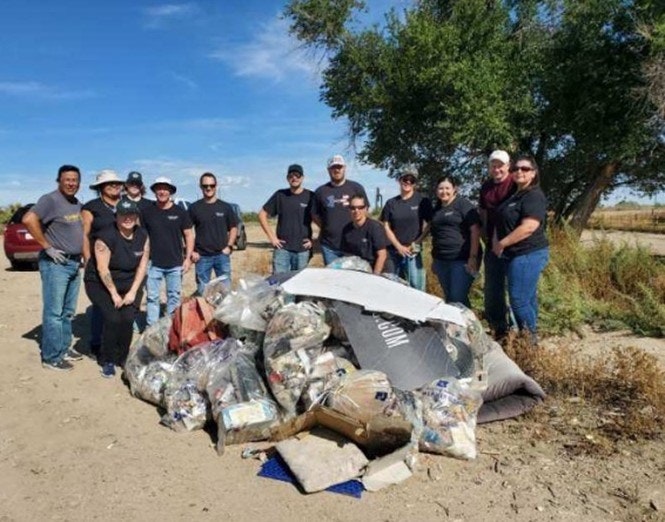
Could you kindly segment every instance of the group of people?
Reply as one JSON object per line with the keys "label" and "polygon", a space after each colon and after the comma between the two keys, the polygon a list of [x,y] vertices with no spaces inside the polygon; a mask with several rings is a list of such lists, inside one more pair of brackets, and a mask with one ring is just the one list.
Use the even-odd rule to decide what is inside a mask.
{"label": "group of people", "polygon": [[[418,190],[418,171],[406,167],[399,175],[400,194],[387,201],[378,220],[370,217],[368,197],[362,185],[346,177],[346,160],[338,154],[327,161],[329,181],[312,192],[303,186],[305,174],[302,165],[290,164],[285,177],[289,187],[275,191],[258,213],[259,223],[273,247],[273,273],[304,269],[309,263],[314,246],[312,222],[319,228],[319,246],[326,266],[343,256],[355,255],[368,262],[373,272],[401,278],[414,288],[425,291],[422,243],[429,233],[432,239],[432,268],[441,285],[446,300],[470,306],[469,291],[482,263],[485,271],[485,316],[497,337],[507,334],[511,316],[517,326],[535,336],[537,325],[537,281],[548,260],[548,243],[545,235],[547,202],[539,184],[538,168],[532,157],[520,156],[512,164],[508,153],[497,149],[489,157],[489,179],[481,186],[478,208],[459,193],[459,181],[448,175],[437,180],[434,204]],[[83,205],[76,197],[82,179],[78,167],[64,164],[57,173],[57,189],[41,197],[22,220],[42,248],[39,260],[43,299],[41,354],[43,367],[67,372],[82,355],[72,348],[72,321],[79,291],[81,262],[86,293],[92,304],[90,318],[90,352],[98,359],[103,377],[112,377],[126,359],[145,286],[147,326],[159,320],[161,285],[166,284],[166,314],[172,314],[181,302],[183,274],[194,265],[199,295],[213,275],[231,277],[231,253],[238,233],[238,219],[231,205],[217,197],[217,177],[208,171],[198,179],[202,197],[185,210],[173,202],[177,187],[167,177],[158,177],[150,186],[155,201],[146,199],[142,175],[134,170],[123,181],[114,170],[102,170],[90,186],[99,196]],[[274,229],[268,219],[278,218]]]}
{"label": "group of people", "polygon": [[[434,188],[436,199],[434,203],[417,190],[419,172],[412,168],[403,168],[398,177],[400,194],[387,201],[377,221],[370,217],[368,199],[363,186],[346,178],[346,164],[342,155],[333,156],[328,162],[329,181],[312,192],[303,187],[304,171],[299,164],[288,166],[286,179],[290,187],[275,192],[259,212],[259,221],[274,250],[273,269],[275,273],[301,269],[308,265],[312,250],[312,221],[318,226],[321,253],[326,266],[344,255],[356,255],[368,262],[375,274],[387,273],[407,281],[410,286],[425,291],[426,281],[422,250],[423,240],[431,234],[432,270],[437,276],[447,302],[459,302],[470,308],[469,292],[482,264],[484,268],[485,316],[497,339],[504,337],[512,324],[530,333],[534,342],[537,328],[537,283],[550,255],[545,233],[547,201],[540,187],[538,166],[531,156],[518,156],[513,163],[507,151],[495,150],[488,159],[489,176],[480,189],[480,201],[477,207],[459,193],[460,181],[449,175],[438,179]],[[276,230],[270,226],[269,217],[277,217]]]}
{"label": "group of people", "polygon": [[43,248],[39,257],[43,301],[41,351],[42,364],[45,368],[62,371],[73,370],[72,361],[83,359],[83,355],[72,348],[72,326],[80,285],[80,267],[82,263],[85,290],[92,304],[90,318],[90,351],[99,363],[103,377],[114,377],[117,367],[123,365],[127,356],[145,287],[146,297],[146,324],[153,325],[160,317],[160,291],[164,281],[167,299],[166,314],[172,314],[181,303],[182,275],[195,265],[197,289],[200,293],[213,274],[230,276],[230,254],[237,235],[237,217],[232,207],[217,197],[217,180],[213,173],[204,173],[199,180],[202,197],[186,210],[175,204],[172,198],[178,189],[168,177],[158,177],[150,187],[155,197],[154,201],[145,198],[146,189],[140,172],[130,172],[125,181],[113,170],[100,171],[90,188],[97,192],[98,197],[82,205],[76,197],[81,181],[81,171],[74,165],[62,165],[57,174],[57,189],[41,197],[25,216],[22,222]]}

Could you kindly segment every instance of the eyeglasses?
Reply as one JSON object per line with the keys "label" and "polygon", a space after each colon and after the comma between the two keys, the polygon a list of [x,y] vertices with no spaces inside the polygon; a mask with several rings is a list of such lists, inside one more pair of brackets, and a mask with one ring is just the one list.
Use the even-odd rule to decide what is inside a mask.
{"label": "eyeglasses", "polygon": [[402,183],[414,185],[416,183],[416,179],[411,177],[404,177],[399,180]]}
{"label": "eyeglasses", "polygon": [[349,205],[349,207],[348,207],[351,211],[362,210],[366,208],[366,206],[365,205],[359,206]]}
{"label": "eyeglasses", "polygon": [[199,186],[203,189],[211,189],[216,187],[216,184],[202,184]]}
{"label": "eyeglasses", "polygon": [[523,172],[529,172],[535,170],[531,167],[527,166],[514,166],[510,168],[510,172],[514,172],[518,171]]}

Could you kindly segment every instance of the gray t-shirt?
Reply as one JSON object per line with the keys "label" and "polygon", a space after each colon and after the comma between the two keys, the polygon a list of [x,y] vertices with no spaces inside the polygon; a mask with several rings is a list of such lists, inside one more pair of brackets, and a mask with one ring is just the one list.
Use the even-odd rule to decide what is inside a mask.
{"label": "gray t-shirt", "polygon": [[44,235],[51,245],[67,254],[81,254],[83,239],[83,226],[81,216],[81,203],[75,198],[68,200],[58,189],[41,197],[38,201],[30,210],[39,217],[44,231]]}

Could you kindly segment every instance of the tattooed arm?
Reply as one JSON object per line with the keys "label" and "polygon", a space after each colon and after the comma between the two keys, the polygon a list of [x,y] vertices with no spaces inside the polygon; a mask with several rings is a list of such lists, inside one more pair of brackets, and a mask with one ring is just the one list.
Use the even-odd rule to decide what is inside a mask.
{"label": "tattooed arm", "polygon": [[94,243],[95,254],[97,266],[97,269],[100,279],[109,292],[115,307],[118,308],[122,305],[122,298],[118,293],[110,272],[109,267],[111,252],[107,245],[98,238]]}
{"label": "tattooed arm", "polygon": [[150,243],[148,238],[145,244],[142,257],[137,268],[131,288],[123,298],[122,303],[124,305],[130,305],[134,303],[138,290],[143,283],[147,271],[147,267],[150,253]]}

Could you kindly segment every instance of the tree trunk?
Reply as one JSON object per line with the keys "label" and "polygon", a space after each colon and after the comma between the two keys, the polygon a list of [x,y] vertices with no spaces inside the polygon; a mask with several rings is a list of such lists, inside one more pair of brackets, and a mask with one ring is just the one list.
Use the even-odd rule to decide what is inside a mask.
{"label": "tree trunk", "polygon": [[618,167],[617,163],[609,163],[601,166],[598,173],[595,177],[586,187],[582,195],[570,210],[570,218],[569,222],[573,229],[580,233],[585,228],[590,217],[597,206],[603,193],[610,187]]}

